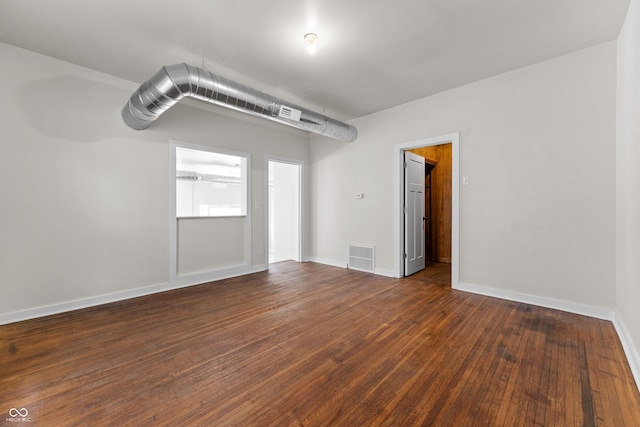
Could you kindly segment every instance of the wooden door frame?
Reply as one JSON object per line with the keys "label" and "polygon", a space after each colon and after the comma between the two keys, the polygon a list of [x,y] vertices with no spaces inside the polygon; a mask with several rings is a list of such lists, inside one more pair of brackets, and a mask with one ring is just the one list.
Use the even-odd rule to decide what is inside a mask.
{"label": "wooden door frame", "polygon": [[395,144],[394,149],[394,194],[393,213],[394,235],[394,251],[396,255],[394,261],[394,275],[398,278],[404,277],[404,217],[403,213],[404,201],[404,171],[403,164],[405,151],[415,148],[452,143],[452,216],[451,255],[452,259],[451,270],[451,284],[453,289],[458,288],[459,282],[460,260],[459,235],[460,231],[459,216],[459,184],[460,162],[460,152],[459,148],[460,138],[459,132],[417,140]]}

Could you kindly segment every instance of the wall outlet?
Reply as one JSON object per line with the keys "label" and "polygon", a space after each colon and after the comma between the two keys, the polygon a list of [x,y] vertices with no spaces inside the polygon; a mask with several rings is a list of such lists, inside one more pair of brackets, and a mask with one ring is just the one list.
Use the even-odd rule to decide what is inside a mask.
{"label": "wall outlet", "polygon": [[265,252],[264,247],[261,246],[259,249],[259,253],[260,255],[264,255]]}

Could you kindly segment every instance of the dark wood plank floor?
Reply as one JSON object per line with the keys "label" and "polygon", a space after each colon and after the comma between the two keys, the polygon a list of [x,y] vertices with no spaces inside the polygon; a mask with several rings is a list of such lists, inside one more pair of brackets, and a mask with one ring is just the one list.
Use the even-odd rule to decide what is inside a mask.
{"label": "dark wood plank floor", "polygon": [[284,262],[265,272],[34,320],[0,326],[0,424],[17,425],[8,420],[10,408],[27,408],[32,425],[141,426],[149,425],[254,426],[414,426],[640,426],[640,397],[611,322],[450,290],[448,264],[437,264],[410,278],[393,279],[316,264]]}

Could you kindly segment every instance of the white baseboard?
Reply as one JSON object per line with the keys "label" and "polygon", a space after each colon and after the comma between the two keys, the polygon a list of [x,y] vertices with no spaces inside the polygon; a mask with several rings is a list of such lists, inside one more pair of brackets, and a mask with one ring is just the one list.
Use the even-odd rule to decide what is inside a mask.
{"label": "white baseboard", "polygon": [[340,261],[323,258],[313,257],[306,257],[305,260],[306,261],[337,267],[341,268],[345,268],[348,266],[347,265],[346,261]]}
{"label": "white baseboard", "polygon": [[12,312],[0,314],[0,325],[12,323],[61,313],[144,296],[199,284],[253,273],[265,270],[265,265],[248,267],[244,266],[185,276],[180,276],[172,283],[168,282],[154,285],[90,297]]}
{"label": "white baseboard", "polygon": [[396,278],[395,274],[393,270],[389,270],[385,269],[375,268],[375,270],[374,274],[392,278]]}
{"label": "white baseboard", "polygon": [[[0,325],[91,307],[108,303],[120,301],[199,284],[264,271],[266,268],[264,264],[250,267],[243,266],[215,271],[184,276],[179,276],[174,283],[164,283],[123,291],[54,304],[50,305],[0,314]],[[500,289],[460,282],[455,288],[457,290],[554,309],[611,321],[615,328],[621,342],[637,386],[640,391],[640,357],[623,320],[618,313],[610,309],[504,290]],[[304,260],[346,269],[346,263],[320,258],[308,257]],[[375,274],[394,278],[393,270],[376,269]]]}
{"label": "white baseboard", "polygon": [[617,332],[632,372],[638,390],[640,391],[640,357],[637,349],[633,342],[633,341],[625,324],[618,312],[616,310],[614,318],[613,324]]}
{"label": "white baseboard", "polygon": [[[340,261],[323,258],[310,257],[306,257],[304,261],[314,262],[320,264],[332,266],[342,268],[348,268],[346,261]],[[385,269],[375,268],[374,274],[383,276],[388,277],[395,278],[395,274],[393,270],[389,270]]]}
{"label": "white baseboard", "polygon": [[454,289],[517,302],[519,302],[544,307],[587,316],[610,321],[614,320],[614,310],[606,308],[571,302],[567,301],[510,291],[478,285],[460,282]]}
{"label": "white baseboard", "polygon": [[482,295],[539,306],[592,317],[612,322],[615,329],[622,344],[624,352],[633,375],[636,385],[640,392],[640,357],[631,337],[622,319],[616,311],[610,309],[565,301],[504,290],[466,283],[460,283],[455,289]]}
{"label": "white baseboard", "polygon": [[262,271],[266,270],[266,266],[264,264],[256,266],[248,266],[242,265],[218,270],[179,276],[175,278],[173,282],[176,288],[195,285],[213,281],[221,280]]}

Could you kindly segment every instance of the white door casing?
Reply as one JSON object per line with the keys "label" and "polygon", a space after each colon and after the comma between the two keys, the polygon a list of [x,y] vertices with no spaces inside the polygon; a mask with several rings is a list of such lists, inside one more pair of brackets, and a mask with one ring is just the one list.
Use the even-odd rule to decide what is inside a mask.
{"label": "white door casing", "polygon": [[459,289],[461,263],[460,258],[460,191],[459,187],[460,163],[460,144],[461,138],[459,132],[447,134],[403,142],[395,144],[393,152],[394,184],[393,203],[391,207],[392,211],[394,242],[393,251],[396,256],[394,260],[394,277],[400,278],[404,276],[404,216],[402,212],[404,205],[404,172],[403,168],[405,151],[415,148],[452,143],[452,228],[451,245],[452,249],[451,256],[451,283],[452,289]]}
{"label": "white door casing", "polygon": [[[269,155],[265,155],[265,205],[266,209],[265,222],[265,265],[268,270],[269,263],[278,261],[270,259],[271,250],[283,243],[287,246],[286,253],[286,257],[299,262],[303,261],[303,180],[304,173],[303,169],[304,163],[299,160]],[[270,183],[270,172],[277,169],[281,172],[275,175],[279,177],[277,186],[281,190],[286,190],[278,197],[274,197]],[[280,229],[283,224],[283,219],[289,234],[281,237],[276,229]],[[283,182],[282,178],[297,169],[297,173],[293,176],[289,176]],[[282,168],[289,170],[283,176]],[[282,211],[283,207],[286,211]]]}

